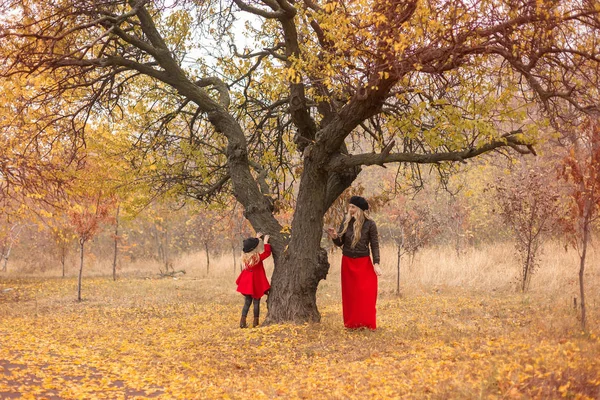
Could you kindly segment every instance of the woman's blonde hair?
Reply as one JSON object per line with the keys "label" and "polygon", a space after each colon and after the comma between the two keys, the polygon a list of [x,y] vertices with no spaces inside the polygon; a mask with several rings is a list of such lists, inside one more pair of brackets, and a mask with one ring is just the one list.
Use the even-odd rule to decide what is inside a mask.
{"label": "woman's blonde hair", "polygon": [[[357,210],[353,227],[353,236],[351,244],[351,248],[354,248],[360,239],[361,237],[361,233],[363,225],[366,219],[368,219],[365,213],[362,209],[357,207]],[[345,218],[344,227],[340,235],[340,236],[344,234],[347,230],[351,219],[352,218],[348,212]]]}
{"label": "woman's blonde hair", "polygon": [[241,260],[242,268],[248,268],[253,266],[257,264],[260,260],[260,256],[258,250],[259,245],[256,248],[251,251],[246,253],[242,253]]}

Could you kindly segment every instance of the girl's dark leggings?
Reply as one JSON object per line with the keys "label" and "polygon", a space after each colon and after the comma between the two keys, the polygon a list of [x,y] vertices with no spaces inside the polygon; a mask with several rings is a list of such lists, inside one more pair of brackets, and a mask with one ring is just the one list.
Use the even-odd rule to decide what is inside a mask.
{"label": "girl's dark leggings", "polygon": [[253,304],[253,307],[254,317],[259,317],[260,307],[260,299],[253,299],[251,295],[243,295],[245,296],[245,300],[244,305],[242,311],[242,316],[247,316],[249,311],[250,305]]}

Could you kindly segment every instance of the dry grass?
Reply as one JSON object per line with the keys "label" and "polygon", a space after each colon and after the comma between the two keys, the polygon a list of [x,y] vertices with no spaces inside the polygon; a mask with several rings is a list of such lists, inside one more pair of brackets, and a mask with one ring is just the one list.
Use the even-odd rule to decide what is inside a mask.
{"label": "dry grass", "polygon": [[[188,272],[179,279],[157,279],[157,264],[141,263],[124,267],[117,283],[106,276],[85,277],[82,303],[76,303],[76,278],[22,278],[13,273],[0,279],[0,398],[72,399],[91,398],[123,399],[138,398],[192,399],[217,398],[434,398],[600,398],[600,353],[598,305],[600,293],[596,251],[591,254],[587,276],[589,332],[581,334],[571,299],[578,294],[576,254],[549,245],[541,266],[527,295],[514,291],[518,271],[510,246],[504,245],[469,251],[457,258],[450,248],[427,249],[402,270],[401,296],[395,296],[395,250],[385,248],[382,263],[384,275],[380,281],[377,331],[347,331],[342,326],[339,284],[339,254],[332,254],[330,276],[319,287],[318,302],[323,317],[320,324],[282,325],[243,330],[237,327],[242,300],[235,291],[233,266],[229,257],[213,261],[208,276],[203,253],[175,261],[174,267]],[[85,270],[91,275],[108,275],[111,266],[98,263]],[[273,266],[267,262],[269,277]]]}

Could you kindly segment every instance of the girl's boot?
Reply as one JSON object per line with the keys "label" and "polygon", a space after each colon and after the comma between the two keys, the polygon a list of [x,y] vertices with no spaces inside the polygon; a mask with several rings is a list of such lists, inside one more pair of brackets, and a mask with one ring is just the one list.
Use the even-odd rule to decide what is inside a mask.
{"label": "girl's boot", "polygon": [[246,316],[242,316],[240,322],[240,328],[247,328]]}
{"label": "girl's boot", "polygon": [[253,322],[253,327],[257,327],[259,324],[259,317],[257,316],[255,316]]}

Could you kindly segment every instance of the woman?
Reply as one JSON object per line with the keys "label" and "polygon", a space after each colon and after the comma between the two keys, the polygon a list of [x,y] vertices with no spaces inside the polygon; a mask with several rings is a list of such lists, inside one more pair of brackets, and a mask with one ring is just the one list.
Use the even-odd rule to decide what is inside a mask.
{"label": "woman", "polygon": [[[367,200],[359,196],[352,196],[348,206],[348,213],[338,232],[333,228],[328,228],[327,233],[336,245],[342,247],[342,263],[341,270],[343,311],[344,325],[350,329],[365,327],[376,330],[376,305],[378,286],[378,277],[382,274],[379,266],[380,256],[377,228],[375,222],[367,217],[365,213],[369,208]],[[370,257],[370,250],[373,257],[373,263]]]}

